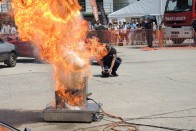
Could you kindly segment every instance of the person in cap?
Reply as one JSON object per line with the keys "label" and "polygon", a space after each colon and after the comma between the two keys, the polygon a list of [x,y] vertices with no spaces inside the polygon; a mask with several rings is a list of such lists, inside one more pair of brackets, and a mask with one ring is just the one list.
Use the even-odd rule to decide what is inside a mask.
{"label": "person in cap", "polygon": [[106,48],[108,53],[107,54],[107,55],[102,58],[100,63],[102,70],[102,75],[107,77],[107,76],[111,75],[110,74],[114,76],[118,76],[118,74],[116,72],[121,63],[122,60],[118,57],[117,56],[117,52],[115,48],[108,44],[107,43]]}

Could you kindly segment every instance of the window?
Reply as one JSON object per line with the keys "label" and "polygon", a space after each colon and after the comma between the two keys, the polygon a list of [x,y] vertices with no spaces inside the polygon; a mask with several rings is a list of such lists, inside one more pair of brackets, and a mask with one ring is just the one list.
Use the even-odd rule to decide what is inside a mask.
{"label": "window", "polygon": [[100,12],[100,6],[103,6],[103,0],[96,0],[98,8],[98,12]]}
{"label": "window", "polygon": [[85,0],[78,0],[78,1],[82,8],[81,11],[84,12],[86,11],[86,4]]}
{"label": "window", "polygon": [[192,10],[193,0],[168,0],[166,8],[166,12],[180,12],[191,11]]}

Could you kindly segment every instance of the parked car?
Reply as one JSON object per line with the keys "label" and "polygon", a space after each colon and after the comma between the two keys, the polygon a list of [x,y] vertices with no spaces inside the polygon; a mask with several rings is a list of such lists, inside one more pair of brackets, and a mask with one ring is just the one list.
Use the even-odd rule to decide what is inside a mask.
{"label": "parked car", "polygon": [[0,62],[5,62],[3,63],[7,64],[8,67],[12,67],[16,66],[17,60],[17,51],[16,47],[12,44],[8,42],[2,41],[4,40],[0,38]]}
{"label": "parked car", "polygon": [[17,47],[18,51],[18,56],[23,57],[35,57],[34,49],[33,45],[29,42],[28,41],[24,41],[20,40],[17,36],[7,35],[6,35],[4,39],[8,42],[11,43]]}

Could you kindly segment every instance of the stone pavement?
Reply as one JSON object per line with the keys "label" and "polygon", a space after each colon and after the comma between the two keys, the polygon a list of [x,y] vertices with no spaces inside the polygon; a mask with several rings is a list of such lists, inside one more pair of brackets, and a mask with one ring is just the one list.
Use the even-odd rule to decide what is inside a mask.
{"label": "stone pavement", "polygon": [[[118,54],[123,60],[123,61],[118,71],[119,77],[101,78],[100,76],[101,68],[97,65],[92,65],[91,69],[92,75],[89,79],[88,88],[92,94],[91,98],[98,102],[103,104],[102,108],[109,113],[123,118],[129,122],[140,124],[153,125],[161,127],[168,127],[182,129],[196,129],[196,80],[196,52],[194,49],[162,50],[143,50],[128,46],[116,47]],[[87,130],[97,131],[102,130],[107,126],[105,125],[116,119],[105,118],[99,122],[85,123],[53,123],[43,121],[42,112],[46,105],[54,101],[54,83],[52,75],[53,70],[51,64],[42,64],[34,63],[32,59],[20,58],[19,62],[15,68],[5,68],[1,63],[0,74],[0,120],[23,131],[25,127],[29,127],[33,131],[44,131]],[[139,126],[140,131],[164,131],[164,129],[154,128],[147,126]]]}

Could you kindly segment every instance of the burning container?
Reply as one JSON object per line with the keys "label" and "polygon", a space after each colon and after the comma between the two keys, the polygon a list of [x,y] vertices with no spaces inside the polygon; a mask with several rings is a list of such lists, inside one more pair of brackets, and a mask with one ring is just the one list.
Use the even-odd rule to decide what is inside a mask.
{"label": "burning container", "polygon": [[[86,75],[84,78],[82,74],[77,72],[73,73],[73,71],[71,74],[66,77],[65,85],[68,88],[60,89],[55,91],[55,105],[50,105],[43,110],[43,116],[45,121],[61,121],[66,122],[64,121],[73,122],[92,122],[93,120],[93,116],[95,113],[99,111],[99,107],[95,104],[91,103],[88,103],[87,100],[88,92],[87,94],[88,84],[88,78]],[[64,77],[61,77],[63,81]]]}
{"label": "burning container", "polygon": [[59,71],[60,76],[58,78],[58,82],[59,80],[61,84],[61,88],[59,88],[55,91],[56,107],[57,108],[61,108],[77,110],[84,109],[87,107],[87,100],[86,102],[87,96],[87,91],[88,87],[87,83],[88,81],[88,77],[81,71],[77,71],[73,72],[70,72],[65,74],[60,72]]}

